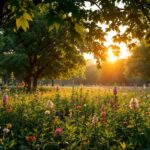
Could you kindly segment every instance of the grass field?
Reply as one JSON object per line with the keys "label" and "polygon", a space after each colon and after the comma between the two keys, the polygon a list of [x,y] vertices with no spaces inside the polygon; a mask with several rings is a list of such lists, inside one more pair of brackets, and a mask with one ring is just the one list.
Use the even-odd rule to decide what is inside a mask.
{"label": "grass field", "polygon": [[9,89],[3,96],[1,93],[0,116],[0,149],[25,150],[57,150],[61,149],[68,150],[150,150],[150,88],[126,87],[117,87],[117,90],[112,87],[85,87],[81,86],[79,87],[59,87],[51,88],[43,87],[35,93],[27,94],[20,89]]}

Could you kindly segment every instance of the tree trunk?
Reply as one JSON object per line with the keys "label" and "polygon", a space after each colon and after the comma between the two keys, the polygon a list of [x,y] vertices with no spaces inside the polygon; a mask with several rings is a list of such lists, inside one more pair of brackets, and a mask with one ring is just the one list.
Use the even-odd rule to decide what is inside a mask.
{"label": "tree trunk", "polygon": [[38,81],[38,77],[33,77],[33,90],[35,91],[37,89]]}
{"label": "tree trunk", "polygon": [[31,76],[30,78],[29,76],[25,78],[25,80],[26,92],[30,92],[31,90]]}
{"label": "tree trunk", "polygon": [[54,80],[52,78],[51,83],[51,85],[54,86]]}

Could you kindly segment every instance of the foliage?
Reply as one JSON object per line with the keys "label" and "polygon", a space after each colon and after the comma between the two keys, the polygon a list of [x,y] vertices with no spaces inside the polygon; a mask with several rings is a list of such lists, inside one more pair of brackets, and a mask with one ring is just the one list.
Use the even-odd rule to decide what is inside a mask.
{"label": "foliage", "polygon": [[135,49],[133,51],[131,56],[128,60],[126,66],[126,75],[137,76],[147,80],[147,82],[149,78],[150,80],[150,69],[149,71],[150,65],[150,46],[146,46],[142,44],[143,45],[141,45]]}
{"label": "foliage", "polygon": [[15,33],[10,30],[7,30],[2,34],[3,38],[3,44],[1,44],[1,64],[1,68],[5,69],[9,73],[13,71],[16,77],[26,81],[25,82],[29,85],[31,85],[31,80],[33,77],[33,85],[36,89],[38,79],[45,77],[53,79],[69,78],[71,76],[77,75],[83,71],[83,67],[85,63],[81,52],[78,51],[78,45],[72,42],[72,37],[66,37],[66,31],[64,27],[56,33],[54,31],[48,32],[45,19],[40,16],[37,16],[29,30],[26,32],[22,32],[22,31]]}
{"label": "foliage", "polygon": [[[78,88],[63,88],[51,89],[47,93],[38,91],[34,94],[25,94],[19,90],[13,89],[16,91],[8,91],[9,99],[5,105],[6,106],[0,105],[0,139],[0,145],[2,149],[20,149],[18,150],[27,149],[31,150],[34,149],[70,149],[68,150],[77,149],[112,149],[127,150],[136,149],[138,150],[143,149],[148,150],[150,146],[150,99],[148,89],[144,90],[142,89],[124,88],[120,89],[116,96],[108,89],[94,87],[92,88],[80,87]],[[139,97],[139,101],[135,98],[135,97]]]}
{"label": "foliage", "polygon": [[[33,18],[36,16],[38,10],[48,21],[49,31],[55,30],[57,31],[63,27],[68,26],[67,33],[68,36],[72,36],[78,42],[84,41],[84,39],[91,41],[89,45],[92,47],[87,51],[94,53],[95,56],[100,64],[100,59],[103,60],[106,58],[106,47],[104,46],[105,38],[105,34],[111,30],[117,31],[117,35],[113,36],[113,41],[118,43],[123,42],[127,44],[130,49],[135,45],[135,41],[133,41],[133,38],[137,38],[145,41],[149,44],[150,28],[150,5],[149,0],[140,1],[140,0],[131,1],[129,0],[112,0],[114,1],[106,0],[99,0],[95,1],[91,0],[86,0],[81,1],[75,0],[74,1],[70,0],[25,0],[1,0],[0,13],[0,20],[3,27],[4,27],[11,22],[13,27],[15,31],[19,29],[23,29],[25,31],[31,26]],[[107,24],[105,32],[101,26],[103,24]],[[114,51],[118,52],[118,46],[110,46],[116,49]],[[122,32],[121,26],[125,26],[125,32]]]}

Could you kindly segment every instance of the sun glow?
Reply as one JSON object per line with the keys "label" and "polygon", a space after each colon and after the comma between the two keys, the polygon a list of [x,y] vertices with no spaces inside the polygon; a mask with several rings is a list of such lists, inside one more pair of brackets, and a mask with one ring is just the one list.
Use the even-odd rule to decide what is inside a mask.
{"label": "sun glow", "polygon": [[[107,61],[114,62],[118,60],[119,59],[124,59],[128,57],[129,55],[130,57],[130,54],[127,47],[125,43],[121,42],[122,43],[113,43],[112,39],[115,34],[118,34],[114,31],[110,31],[105,37],[106,38],[106,42],[104,43],[106,47],[108,47],[107,57]],[[117,57],[113,52],[113,50],[108,46],[113,45],[114,45],[114,44],[118,46],[119,48],[120,46],[120,53],[119,53]],[[84,55],[85,59],[91,59],[93,62],[94,64],[95,62],[93,55],[90,54],[86,54]],[[104,24],[100,25],[105,32],[105,30],[106,26],[107,25]],[[120,29],[123,33],[125,29],[126,28],[121,26]]]}
{"label": "sun glow", "polygon": [[114,62],[119,58],[113,54],[112,50],[108,50],[107,54],[108,56],[107,61]]}

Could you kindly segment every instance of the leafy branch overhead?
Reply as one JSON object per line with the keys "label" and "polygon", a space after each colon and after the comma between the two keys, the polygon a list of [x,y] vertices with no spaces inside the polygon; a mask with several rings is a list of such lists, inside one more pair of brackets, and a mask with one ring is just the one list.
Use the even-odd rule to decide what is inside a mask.
{"label": "leafy branch overhead", "polygon": [[[72,24],[72,27],[78,32],[82,33],[84,28],[88,32],[92,31],[91,26],[98,24],[103,24],[103,23],[108,25],[106,31],[114,30],[120,32],[119,26],[121,25],[126,27],[125,33],[119,33],[123,35],[117,36],[114,40],[114,42],[125,42],[126,44],[130,44],[131,39],[134,38],[145,40],[145,42],[149,43],[150,29],[150,4],[149,0],[143,0],[145,1],[137,0],[133,1],[129,0],[116,0],[112,1],[106,0],[85,0],[81,1],[75,0],[74,1],[70,0],[27,0],[26,1],[22,0],[1,0],[0,11],[0,18],[1,26],[16,19],[16,25],[17,29],[21,28],[26,32],[29,27],[29,21],[31,21],[35,15],[37,11],[41,13],[44,17],[46,13],[46,17],[49,23],[49,31],[55,29],[57,32],[60,26],[67,26],[68,24]],[[15,23],[14,26],[15,28]]]}

